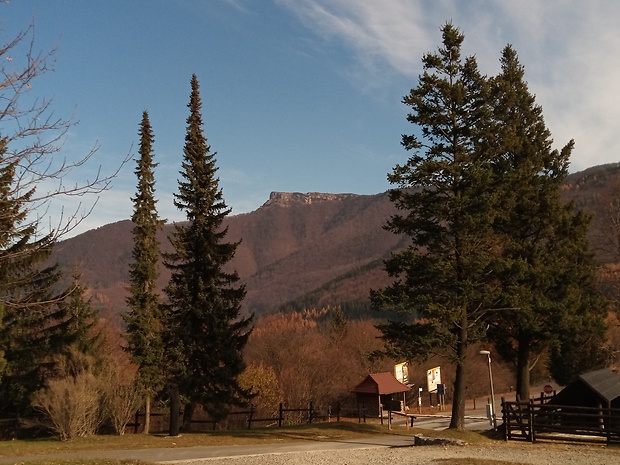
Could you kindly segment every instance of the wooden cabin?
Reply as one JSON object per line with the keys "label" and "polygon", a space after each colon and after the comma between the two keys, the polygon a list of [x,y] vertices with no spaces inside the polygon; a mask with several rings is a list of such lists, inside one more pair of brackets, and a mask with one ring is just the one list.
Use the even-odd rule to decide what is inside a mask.
{"label": "wooden cabin", "polygon": [[620,408],[620,375],[608,369],[601,369],[580,375],[577,380],[567,386],[548,402],[551,404],[584,407],[607,408]]}
{"label": "wooden cabin", "polygon": [[[560,392],[547,402],[548,407],[557,406],[562,413],[561,420],[555,419],[554,421],[566,425],[571,425],[578,429],[580,427],[598,428],[616,434],[620,433],[620,375],[608,369],[601,369],[580,375],[578,379],[568,385]],[[546,408],[539,416],[546,416],[553,417]]]}
{"label": "wooden cabin", "polygon": [[357,407],[366,415],[371,416],[379,416],[382,410],[404,411],[406,404],[406,394],[410,389],[408,386],[398,381],[394,375],[390,372],[384,372],[367,375],[356,387],[351,390],[356,396]]}

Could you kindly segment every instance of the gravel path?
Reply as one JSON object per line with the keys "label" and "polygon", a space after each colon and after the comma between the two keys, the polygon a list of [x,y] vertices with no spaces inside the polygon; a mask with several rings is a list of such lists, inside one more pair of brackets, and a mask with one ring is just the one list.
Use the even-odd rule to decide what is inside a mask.
{"label": "gravel path", "polygon": [[189,465],[335,465],[440,465],[443,459],[465,458],[501,460],[511,464],[548,465],[620,465],[620,448],[585,445],[527,444],[507,443],[507,444],[487,446],[425,446],[390,448],[381,448],[373,447],[366,449],[312,452],[297,452],[239,457],[227,457],[186,461],[173,463]]}

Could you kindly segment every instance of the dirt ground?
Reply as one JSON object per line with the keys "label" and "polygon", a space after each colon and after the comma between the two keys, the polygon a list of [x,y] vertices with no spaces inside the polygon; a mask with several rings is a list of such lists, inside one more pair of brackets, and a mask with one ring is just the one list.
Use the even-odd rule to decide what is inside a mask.
{"label": "dirt ground", "polygon": [[[364,465],[368,464],[379,465],[438,465],[447,459],[463,460],[467,458],[474,460],[468,463],[473,464],[486,458],[511,464],[546,465],[620,465],[620,447],[611,447],[587,445],[576,445],[504,443],[500,445],[484,446],[422,446],[391,448],[374,448],[343,451],[300,452],[254,456],[220,458],[187,462],[192,465],[225,465]],[[450,461],[452,465],[458,461]]]}

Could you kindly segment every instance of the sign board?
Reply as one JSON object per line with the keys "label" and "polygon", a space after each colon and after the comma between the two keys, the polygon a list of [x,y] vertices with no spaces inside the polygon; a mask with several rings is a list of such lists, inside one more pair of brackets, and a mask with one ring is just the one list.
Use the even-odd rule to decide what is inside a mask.
{"label": "sign board", "polygon": [[437,385],[437,394],[441,395],[445,395],[445,385],[440,383],[438,384]]}
{"label": "sign board", "polygon": [[552,385],[546,384],[543,388],[544,393],[548,395],[553,393],[553,389],[554,390]]}
{"label": "sign board", "polygon": [[435,392],[437,389],[437,385],[441,383],[441,378],[440,367],[437,367],[427,370],[427,386],[429,392]]}
{"label": "sign board", "polygon": [[407,362],[403,362],[398,364],[394,366],[394,374],[397,380],[402,383],[405,384],[409,384],[408,369],[408,364]]}

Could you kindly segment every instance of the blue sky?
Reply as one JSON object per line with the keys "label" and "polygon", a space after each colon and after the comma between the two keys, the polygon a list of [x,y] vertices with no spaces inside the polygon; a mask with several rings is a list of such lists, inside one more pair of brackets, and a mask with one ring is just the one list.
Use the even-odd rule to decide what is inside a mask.
{"label": "blue sky", "polygon": [[[205,134],[217,156],[220,182],[226,201],[235,214],[253,211],[266,201],[271,191],[375,194],[389,189],[385,174],[408,157],[400,143],[400,134],[412,132],[401,99],[416,84],[423,54],[440,46],[440,26],[450,20],[465,33],[465,54],[475,54],[484,74],[497,74],[500,50],[510,42],[518,52],[532,92],[536,94],[558,148],[574,137],[576,144],[570,171],[619,161],[615,131],[620,119],[620,29],[620,2],[606,0],[582,1],[382,0],[108,0],[101,2],[56,0],[0,1],[0,38],[3,43],[35,20],[35,49],[46,50],[57,47],[54,69],[33,82],[33,94],[53,99],[54,114],[79,121],[64,138],[61,155],[76,160],[97,145],[99,150],[87,166],[72,173],[73,180],[90,179],[99,166],[108,174],[129,154],[137,154],[138,130],[142,112],[148,110],[154,132],[159,215],[172,221],[185,219],[172,203],[182,156],[190,77],[194,72],[200,80]],[[124,166],[110,189],[100,195],[95,210],[72,234],[131,217],[136,182],[133,161]],[[76,208],[77,199],[56,199],[48,214],[55,216],[62,205],[66,212]],[[82,211],[97,198],[80,198]]]}

